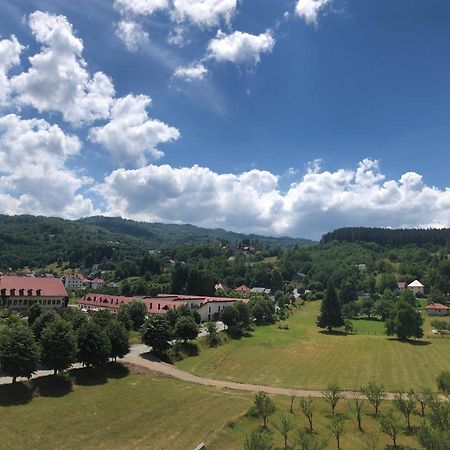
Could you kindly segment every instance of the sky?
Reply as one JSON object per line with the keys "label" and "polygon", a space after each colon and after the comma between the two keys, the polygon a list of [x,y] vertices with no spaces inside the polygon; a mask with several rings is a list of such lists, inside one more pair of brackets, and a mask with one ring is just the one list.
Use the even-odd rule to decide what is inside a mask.
{"label": "sky", "polygon": [[104,0],[0,0],[0,213],[60,216],[71,219],[99,214],[152,222],[188,223],[211,228],[318,239],[324,233],[341,226],[450,227],[450,126],[450,2],[443,0]]}

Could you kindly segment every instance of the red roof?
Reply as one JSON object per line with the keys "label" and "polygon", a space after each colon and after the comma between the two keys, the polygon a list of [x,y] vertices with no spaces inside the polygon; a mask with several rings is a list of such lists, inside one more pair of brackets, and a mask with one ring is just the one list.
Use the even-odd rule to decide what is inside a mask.
{"label": "red roof", "polygon": [[250,291],[250,288],[249,287],[245,285],[242,285],[235,289],[236,292],[246,292]]}
{"label": "red roof", "polygon": [[449,308],[449,307],[440,303],[432,303],[428,305],[427,305],[426,309],[443,309],[448,310]]}
{"label": "red roof", "polygon": [[2,276],[0,279],[0,288],[2,295],[9,296],[11,295],[11,291],[14,290],[14,295],[19,297],[21,289],[24,291],[23,295],[27,296],[29,295],[36,296],[38,291],[40,291],[40,296],[47,297],[67,297],[68,295],[66,290],[61,280],[57,278],[41,278],[29,277],[7,276]]}

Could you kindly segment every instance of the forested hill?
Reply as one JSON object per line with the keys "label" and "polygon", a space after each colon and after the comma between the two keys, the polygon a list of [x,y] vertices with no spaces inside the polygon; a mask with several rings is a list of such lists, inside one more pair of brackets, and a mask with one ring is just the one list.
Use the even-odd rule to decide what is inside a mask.
{"label": "forested hill", "polygon": [[412,244],[421,246],[429,244],[434,245],[447,245],[450,241],[450,229],[395,229],[379,228],[357,227],[348,227],[338,229],[326,234],[322,238],[320,242],[326,244],[334,241],[343,242],[373,242],[381,245],[402,246]]}
{"label": "forested hill", "polygon": [[238,243],[244,241],[258,241],[260,245],[284,249],[311,242],[307,240],[283,237],[279,238],[240,234],[219,229],[212,230],[189,225],[180,225],[153,223],[143,223],[119,218],[93,217],[71,221],[59,218],[27,215],[15,216],[0,215],[0,268],[41,267],[57,261],[69,261],[74,264],[89,267],[92,263],[112,258],[116,259],[136,258],[151,249],[159,249],[188,244],[210,244],[222,242]]}

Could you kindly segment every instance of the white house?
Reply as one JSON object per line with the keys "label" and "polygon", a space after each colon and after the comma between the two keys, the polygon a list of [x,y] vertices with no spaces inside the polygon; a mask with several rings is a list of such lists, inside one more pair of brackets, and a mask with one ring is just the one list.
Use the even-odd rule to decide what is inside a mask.
{"label": "white house", "polygon": [[212,298],[210,297],[205,299],[204,303],[197,309],[201,317],[202,321],[216,321],[220,319],[220,315],[223,310],[228,306],[234,303],[242,301],[246,302],[249,301],[245,299],[225,298]]}
{"label": "white house", "polygon": [[65,277],[64,280],[64,285],[66,289],[82,289],[84,286],[84,282],[85,278],[82,275],[78,274],[73,274],[75,275],[70,275]]}
{"label": "white house", "polygon": [[415,279],[412,283],[408,284],[407,288],[411,290],[414,294],[423,294],[424,292],[424,286],[420,281],[416,280]]}

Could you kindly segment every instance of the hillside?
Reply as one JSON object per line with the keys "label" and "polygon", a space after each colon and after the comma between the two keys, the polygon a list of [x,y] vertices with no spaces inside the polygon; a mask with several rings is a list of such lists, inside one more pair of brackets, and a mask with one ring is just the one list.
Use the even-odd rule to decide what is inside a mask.
{"label": "hillside", "polygon": [[179,245],[208,244],[223,242],[238,243],[245,240],[258,240],[261,244],[271,247],[288,248],[312,242],[307,240],[284,237],[280,238],[241,234],[218,229],[212,230],[189,225],[181,225],[138,222],[119,218],[99,217],[92,217],[72,221],[59,218],[27,215],[15,216],[0,215],[0,267],[20,268],[24,266],[39,267],[58,261],[66,261],[90,267],[94,262],[111,258],[113,254],[116,259],[134,258],[152,249],[160,249]]}

